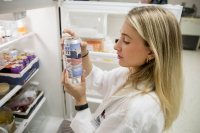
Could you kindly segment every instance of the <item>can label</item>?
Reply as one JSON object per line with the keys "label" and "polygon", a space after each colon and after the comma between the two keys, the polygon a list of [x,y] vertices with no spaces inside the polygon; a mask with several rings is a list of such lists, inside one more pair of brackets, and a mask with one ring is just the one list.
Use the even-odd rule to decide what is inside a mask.
{"label": "can label", "polygon": [[76,82],[80,82],[78,81],[82,74],[82,63],[81,52],[81,48],[80,43],[81,45],[81,40],[78,38],[73,38],[71,37],[64,40],[64,58],[65,68],[68,72],[69,73],[69,77],[76,81]]}

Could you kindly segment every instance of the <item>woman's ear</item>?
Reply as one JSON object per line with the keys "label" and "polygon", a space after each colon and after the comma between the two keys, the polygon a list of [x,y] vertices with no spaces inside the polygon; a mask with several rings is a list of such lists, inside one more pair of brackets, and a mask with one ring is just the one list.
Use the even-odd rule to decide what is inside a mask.
{"label": "woman's ear", "polygon": [[155,58],[154,52],[153,52],[150,48],[148,52],[148,57],[150,60]]}

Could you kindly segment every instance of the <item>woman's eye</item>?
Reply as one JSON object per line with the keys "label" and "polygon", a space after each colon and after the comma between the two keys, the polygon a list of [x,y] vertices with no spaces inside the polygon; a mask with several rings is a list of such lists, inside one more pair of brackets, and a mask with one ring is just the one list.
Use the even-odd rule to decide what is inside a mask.
{"label": "woman's eye", "polygon": [[123,41],[125,44],[129,44],[131,42],[124,40]]}

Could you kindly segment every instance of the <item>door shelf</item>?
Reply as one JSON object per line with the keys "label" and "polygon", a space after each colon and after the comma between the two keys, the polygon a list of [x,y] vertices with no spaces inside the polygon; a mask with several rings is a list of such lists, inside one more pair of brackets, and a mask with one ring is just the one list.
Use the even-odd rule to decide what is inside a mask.
{"label": "door shelf", "polygon": [[25,34],[17,38],[12,39],[9,41],[2,44],[0,44],[0,51],[3,50],[3,49],[8,47],[21,40],[25,38],[27,38],[36,34],[32,32]]}
{"label": "door shelf", "polygon": [[99,98],[91,97],[87,96],[87,101],[91,103],[94,103],[101,104],[103,100]]}
{"label": "door shelf", "polygon": [[29,117],[30,118],[26,119],[16,118],[16,122],[17,128],[15,132],[13,133],[22,133],[30,122],[34,117],[39,110],[42,106],[46,100],[46,99],[47,98],[43,97],[36,107],[32,113]]}
{"label": "door shelf", "polygon": [[110,53],[96,52],[94,52],[90,51],[90,56],[93,62],[109,63],[118,64],[117,55],[118,54]]}
{"label": "door shelf", "polygon": [[87,96],[87,98],[88,102],[95,103],[99,104],[102,103],[103,99],[103,97],[96,93],[94,92],[96,91],[90,91],[92,90],[86,92]]}

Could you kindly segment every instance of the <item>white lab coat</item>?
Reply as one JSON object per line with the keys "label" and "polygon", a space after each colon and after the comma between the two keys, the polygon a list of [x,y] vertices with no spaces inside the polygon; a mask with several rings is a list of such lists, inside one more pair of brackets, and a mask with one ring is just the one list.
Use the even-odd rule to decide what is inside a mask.
{"label": "white lab coat", "polygon": [[[164,116],[160,104],[159,100],[155,92],[151,92],[147,94],[142,94],[131,86],[129,85],[125,86],[120,92],[115,93],[125,82],[127,80],[129,69],[121,67],[114,69],[110,71],[103,71],[95,66],[94,65],[91,72],[86,78],[86,85],[87,89],[94,89],[100,94],[104,97],[103,103],[101,104],[93,115],[91,114],[90,109],[86,109],[82,111],[78,111],[76,115],[72,121],[71,126],[75,133],[162,133],[164,126]],[[144,87],[141,83],[138,87]]]}

